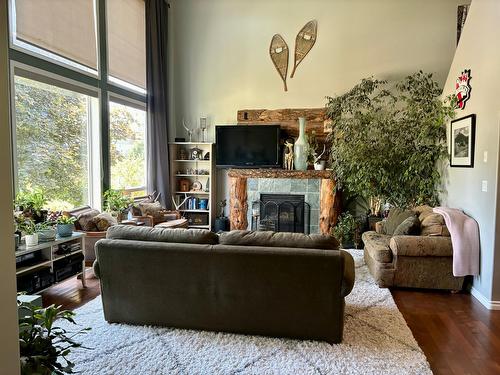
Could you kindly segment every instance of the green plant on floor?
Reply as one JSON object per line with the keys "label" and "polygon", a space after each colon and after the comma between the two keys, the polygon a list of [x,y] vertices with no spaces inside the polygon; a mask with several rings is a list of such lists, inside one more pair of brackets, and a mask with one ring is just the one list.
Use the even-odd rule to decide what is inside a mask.
{"label": "green plant on floor", "polygon": [[114,213],[121,213],[131,206],[134,202],[133,198],[126,195],[121,190],[117,190],[109,189],[104,193],[105,209],[106,211]]}
{"label": "green plant on floor", "polygon": [[421,71],[403,79],[393,87],[389,87],[387,82],[370,78],[364,79],[345,94],[335,97],[327,97],[327,114],[333,123],[333,132],[328,136],[331,145],[330,162],[337,180],[337,186],[351,194],[372,198],[383,199],[398,207],[412,206],[425,203],[432,205],[438,204],[439,186],[442,179],[438,164],[447,157],[446,136],[446,122],[454,116],[455,99],[448,97],[443,101],[440,97],[442,90],[430,75]]}
{"label": "green plant on floor", "polygon": [[352,214],[348,212],[343,212],[339,217],[336,225],[333,229],[333,233],[336,239],[340,242],[341,246],[344,246],[352,244],[354,240],[354,236],[356,231],[357,226],[357,222],[355,218]]}
{"label": "green plant on floor", "polygon": [[42,211],[47,203],[47,200],[44,194],[41,190],[24,190],[17,193],[14,202],[14,206],[18,207],[22,211],[27,213],[29,212],[37,215],[41,217]]}
{"label": "green plant on floor", "polygon": [[81,329],[75,332],[68,332],[64,329],[59,327],[54,324],[58,319],[67,321],[76,325],[74,318],[75,314],[70,311],[62,310],[60,306],[56,306],[52,305],[45,308],[40,308],[31,304],[27,303],[18,302],[19,307],[23,307],[29,311],[28,316],[19,319],[19,336],[21,371],[21,375],[36,374],[48,375],[51,374],[61,375],[74,373],[74,364],[66,358],[73,348],[81,347],[81,344],[75,341],[74,337],[91,329],[89,328]]}

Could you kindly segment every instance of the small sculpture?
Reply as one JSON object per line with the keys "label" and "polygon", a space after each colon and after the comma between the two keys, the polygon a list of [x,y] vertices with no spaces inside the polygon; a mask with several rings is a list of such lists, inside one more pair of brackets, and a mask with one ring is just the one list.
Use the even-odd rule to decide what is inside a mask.
{"label": "small sculpture", "polygon": [[185,121],[183,118],[182,123],[182,124],[184,128],[187,132],[189,137],[189,142],[192,142],[192,135],[194,131],[187,126]]}
{"label": "small sculpture", "polygon": [[223,218],[221,217],[225,217],[224,211],[227,204],[227,200],[225,199],[223,200],[221,200],[217,205],[219,209],[219,213],[218,217]]}
{"label": "small sculpture", "polygon": [[293,170],[294,168],[294,144],[288,140],[285,141],[284,164],[284,169],[289,170]]}

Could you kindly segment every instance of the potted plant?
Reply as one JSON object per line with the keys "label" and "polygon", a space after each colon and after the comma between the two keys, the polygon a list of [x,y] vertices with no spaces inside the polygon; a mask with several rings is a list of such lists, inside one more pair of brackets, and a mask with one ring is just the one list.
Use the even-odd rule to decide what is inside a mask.
{"label": "potted plant", "polygon": [[81,344],[75,341],[74,337],[91,329],[89,328],[84,328],[74,332],[67,332],[66,330],[54,325],[57,320],[64,320],[76,324],[74,320],[75,315],[72,311],[61,310],[61,306],[56,306],[52,305],[45,308],[40,308],[29,303],[21,302],[18,301],[18,307],[28,310],[27,316],[19,317],[19,338],[20,352],[21,374],[60,375],[73,373],[74,364],[66,358],[70,353],[71,349],[81,347]]}
{"label": "potted plant", "polygon": [[47,204],[47,200],[44,194],[41,190],[34,190],[30,191],[26,190],[17,193],[14,202],[15,208],[16,206],[18,210],[23,212],[25,216],[30,217],[34,220],[35,223],[39,223],[45,221],[47,212],[44,208]]}
{"label": "potted plant", "polygon": [[225,208],[227,204],[227,200],[225,199],[218,202],[217,205],[218,210],[218,214],[215,221],[215,232],[226,231],[230,230],[229,229],[229,220],[225,215]]}
{"label": "potted plant", "polygon": [[118,222],[120,222],[124,214],[127,210],[134,202],[133,198],[125,195],[122,190],[117,190],[109,189],[104,193],[105,209],[108,212],[113,216],[117,218]]}
{"label": "potted plant", "polygon": [[26,246],[29,247],[36,246],[38,243],[38,236],[37,229],[36,225],[32,219],[28,217],[20,217],[17,225],[19,230],[25,235],[24,237]]}
{"label": "potted plant", "polygon": [[336,225],[333,230],[333,234],[339,242],[341,248],[352,248],[354,245],[354,238],[357,226],[356,220],[352,214],[347,212],[341,214]]}
{"label": "potted plant", "polygon": [[441,176],[438,164],[447,157],[446,123],[454,114],[455,99],[449,97],[443,101],[441,97],[442,90],[429,74],[420,71],[401,80],[394,85],[372,78],[364,79],[345,94],[334,97],[327,97],[327,116],[332,122],[332,132],[328,137],[330,145],[329,157],[338,188],[355,195],[370,199],[372,214],[379,213],[381,201],[388,202],[397,207],[405,207],[423,204],[436,205],[439,200]]}
{"label": "potted plant", "polygon": [[76,218],[68,215],[60,215],[57,219],[57,232],[60,237],[68,237],[72,235]]}
{"label": "potted plant", "polygon": [[46,241],[52,241],[55,239],[57,232],[55,228],[55,223],[48,221],[47,221],[40,223],[36,224],[38,235],[39,233],[39,241],[43,242]]}
{"label": "potted plant", "polygon": [[319,144],[317,140],[316,134],[314,129],[307,138],[308,142],[308,153],[307,160],[309,164],[313,165],[315,170],[324,170],[326,162],[323,160],[321,160],[326,151],[326,146],[324,143],[322,152],[318,155]]}

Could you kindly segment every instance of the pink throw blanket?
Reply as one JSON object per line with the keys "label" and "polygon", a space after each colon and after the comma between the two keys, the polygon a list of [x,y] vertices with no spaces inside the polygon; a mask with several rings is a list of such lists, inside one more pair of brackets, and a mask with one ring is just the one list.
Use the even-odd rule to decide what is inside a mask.
{"label": "pink throw blanket", "polygon": [[458,209],[443,207],[435,207],[433,211],[443,216],[451,236],[453,251],[453,272],[454,276],[459,277],[469,275],[479,275],[479,249],[480,245],[479,236],[479,229],[476,221]]}

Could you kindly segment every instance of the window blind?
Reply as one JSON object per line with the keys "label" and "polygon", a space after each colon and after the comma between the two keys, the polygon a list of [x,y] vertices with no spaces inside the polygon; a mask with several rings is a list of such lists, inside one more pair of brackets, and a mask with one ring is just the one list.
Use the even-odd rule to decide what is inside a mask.
{"label": "window blind", "polygon": [[91,68],[97,70],[97,45],[94,0],[15,0],[16,38]]}
{"label": "window blind", "polygon": [[114,77],[142,88],[146,89],[146,58],[145,35],[145,5],[144,0],[107,0],[107,20],[109,72],[110,76]]}

